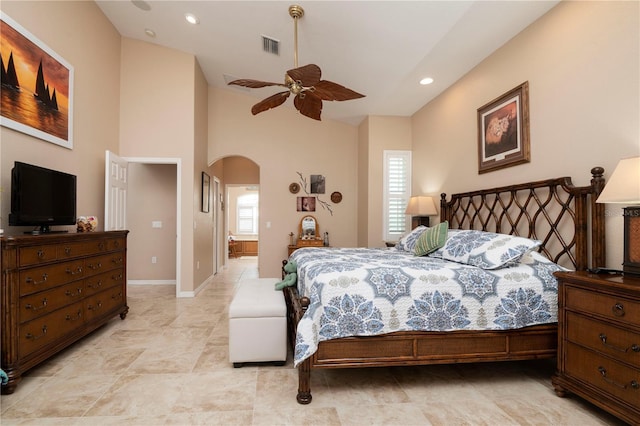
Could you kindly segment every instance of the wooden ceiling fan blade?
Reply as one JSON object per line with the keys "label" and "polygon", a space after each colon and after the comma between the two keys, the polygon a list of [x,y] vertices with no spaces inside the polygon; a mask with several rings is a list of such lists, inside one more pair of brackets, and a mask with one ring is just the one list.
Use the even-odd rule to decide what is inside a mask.
{"label": "wooden ceiling fan blade", "polygon": [[312,94],[308,90],[298,94],[294,99],[294,106],[298,109],[300,113],[310,118],[320,121],[321,119],[322,104],[322,100]]}
{"label": "wooden ceiling fan blade", "polygon": [[258,88],[272,86],[277,86],[288,87],[281,83],[275,83],[249,79],[238,79],[232,81],[227,84],[230,85],[236,85],[251,88]]}
{"label": "wooden ceiling fan blade", "polygon": [[289,91],[277,93],[269,97],[254,105],[251,110],[252,114],[255,115],[259,113],[278,106],[284,103],[290,95]]}
{"label": "wooden ceiling fan blade", "polygon": [[355,99],[365,97],[365,96],[341,85],[327,80],[322,80],[313,86],[312,90],[314,95],[323,100],[334,101],[342,101]]}
{"label": "wooden ceiling fan blade", "polygon": [[287,75],[295,81],[300,81],[303,86],[308,87],[313,86],[319,82],[321,78],[321,69],[317,65],[313,64],[309,64],[304,66],[292,69],[287,71]]}

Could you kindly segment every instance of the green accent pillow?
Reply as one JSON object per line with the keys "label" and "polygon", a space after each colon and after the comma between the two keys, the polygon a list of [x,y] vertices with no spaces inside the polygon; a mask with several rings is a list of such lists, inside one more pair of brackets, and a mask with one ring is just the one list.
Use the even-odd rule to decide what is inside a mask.
{"label": "green accent pillow", "polygon": [[419,256],[424,256],[444,246],[448,235],[448,221],[445,221],[435,226],[428,229],[419,236],[414,248],[414,255]]}

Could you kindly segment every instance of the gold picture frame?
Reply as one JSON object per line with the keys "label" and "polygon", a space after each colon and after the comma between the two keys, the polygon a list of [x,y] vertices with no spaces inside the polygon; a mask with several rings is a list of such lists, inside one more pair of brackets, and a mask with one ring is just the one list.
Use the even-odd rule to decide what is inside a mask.
{"label": "gold picture frame", "polygon": [[478,170],[480,174],[528,162],[530,161],[529,103],[528,82],[525,82],[515,88],[479,108],[477,112],[478,128]]}

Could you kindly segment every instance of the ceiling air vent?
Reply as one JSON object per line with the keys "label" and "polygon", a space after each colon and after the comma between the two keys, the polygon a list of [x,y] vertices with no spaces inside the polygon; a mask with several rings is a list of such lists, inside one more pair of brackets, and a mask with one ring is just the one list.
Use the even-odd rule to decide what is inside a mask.
{"label": "ceiling air vent", "polygon": [[276,55],[279,55],[279,40],[278,40],[262,35],[262,41],[263,51]]}

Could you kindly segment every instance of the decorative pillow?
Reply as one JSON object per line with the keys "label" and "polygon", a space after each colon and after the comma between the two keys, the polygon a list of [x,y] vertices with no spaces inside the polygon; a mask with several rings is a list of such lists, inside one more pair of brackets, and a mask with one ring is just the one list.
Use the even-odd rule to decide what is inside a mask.
{"label": "decorative pillow", "polygon": [[497,269],[518,263],[521,257],[526,253],[540,245],[541,241],[516,236],[473,230],[459,230],[453,234],[449,233],[449,237],[442,248],[436,252],[434,257],[440,257],[444,259],[474,266],[488,270]]}
{"label": "decorative pillow", "polygon": [[414,255],[419,256],[424,256],[444,246],[447,239],[448,231],[448,221],[445,221],[433,227],[429,228],[423,232],[418,238],[414,248]]}
{"label": "decorative pillow", "polygon": [[418,237],[428,228],[422,225],[415,228],[410,232],[401,238],[395,246],[396,250],[404,251],[408,252],[413,253],[416,242]]}

